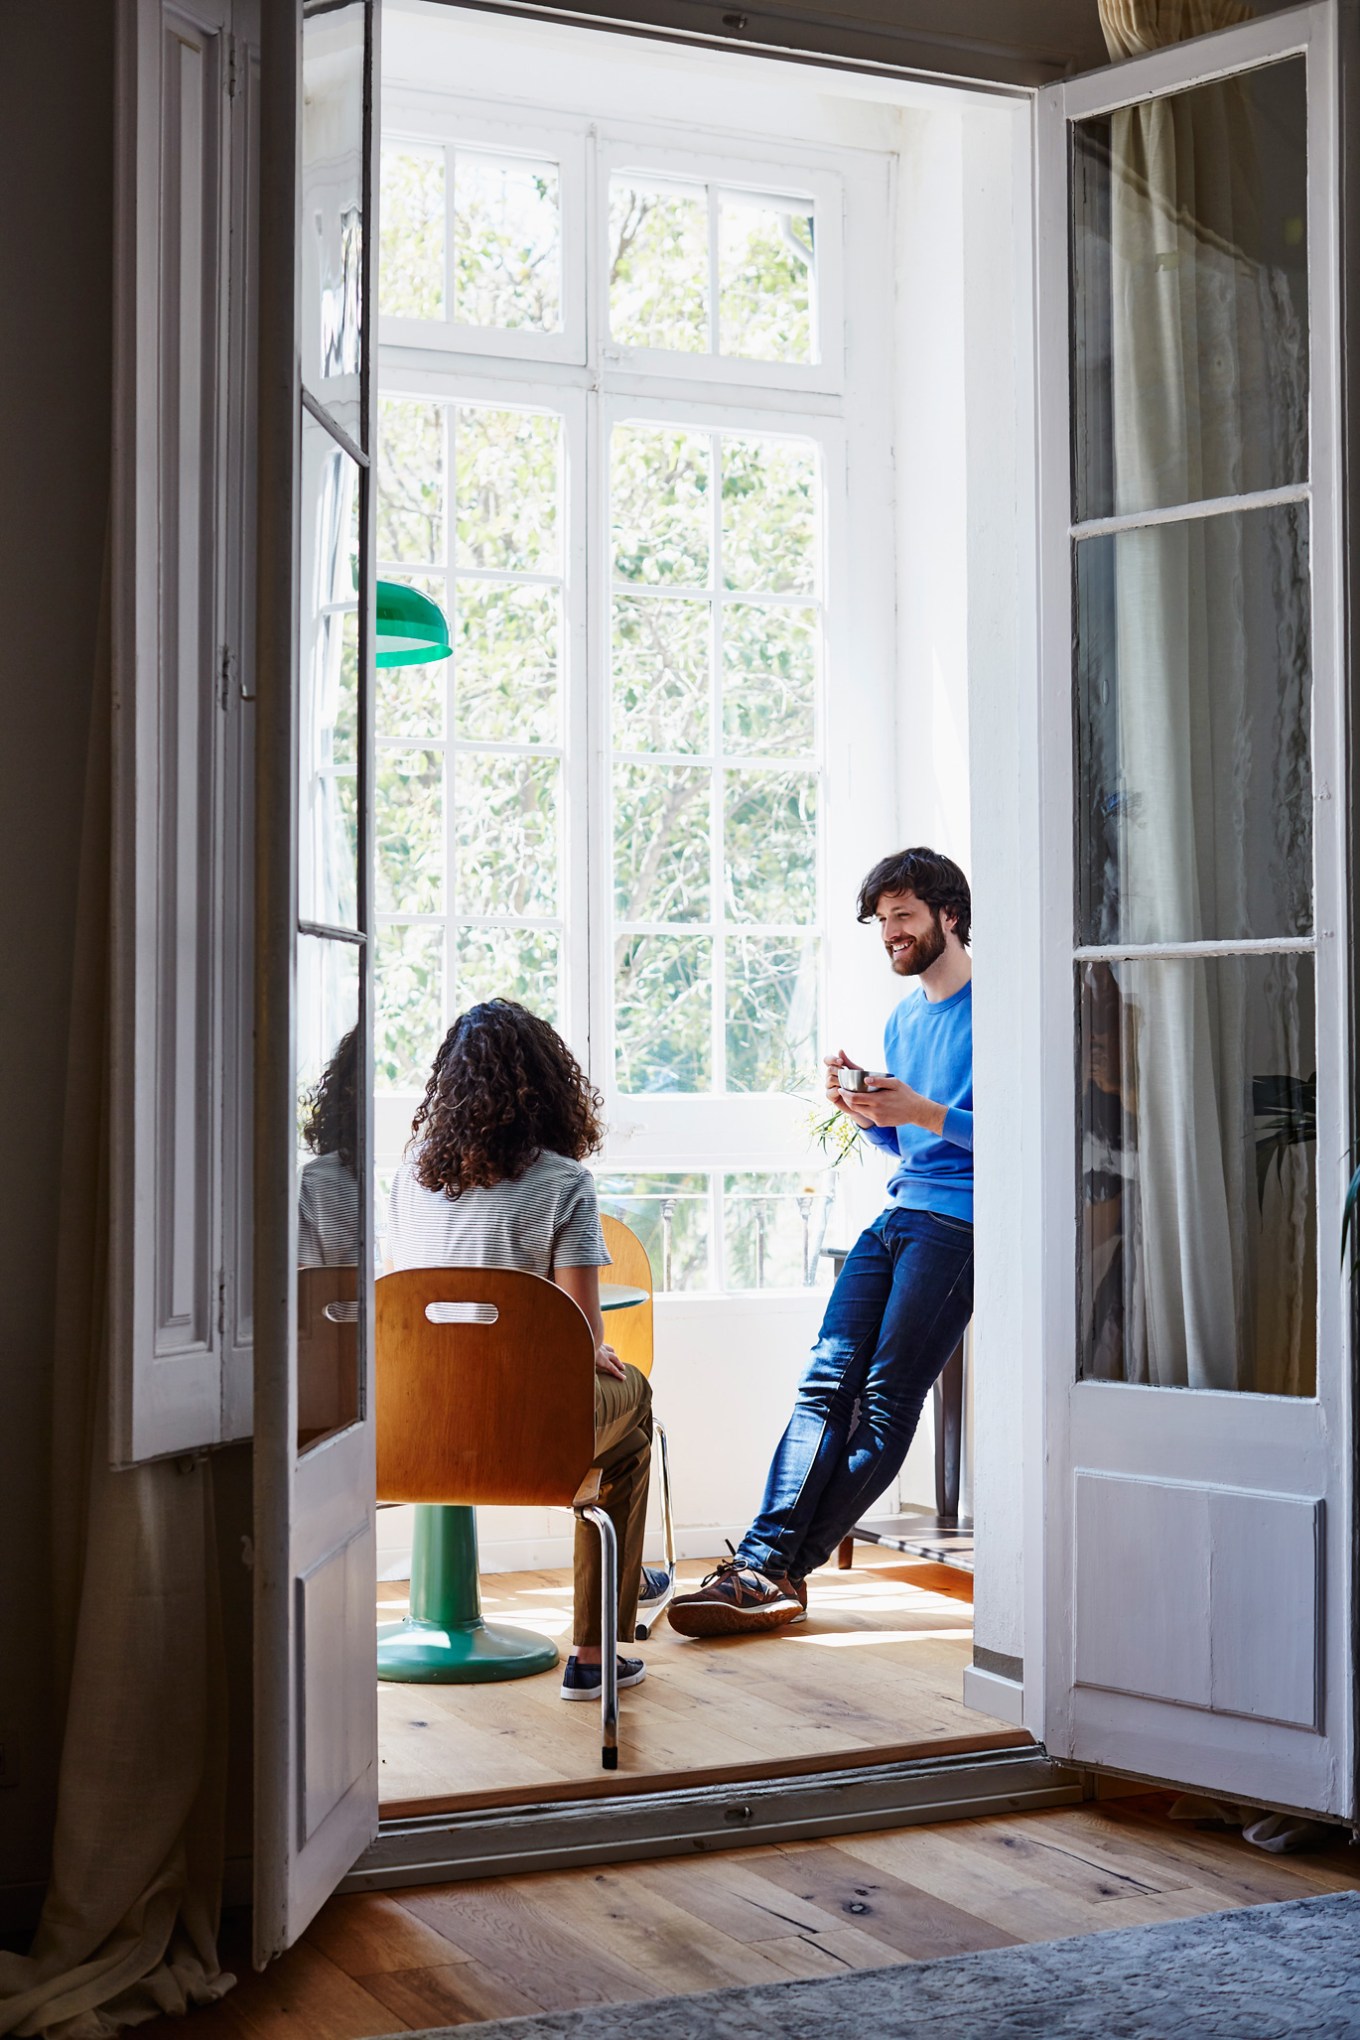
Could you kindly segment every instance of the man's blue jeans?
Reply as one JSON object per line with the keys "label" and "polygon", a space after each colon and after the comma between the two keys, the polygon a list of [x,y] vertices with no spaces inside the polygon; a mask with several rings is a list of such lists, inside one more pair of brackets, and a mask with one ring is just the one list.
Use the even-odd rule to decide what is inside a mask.
{"label": "man's blue jeans", "polygon": [[962,1220],[891,1205],[861,1236],[848,1257],[832,1294],[787,1428],[773,1458],[760,1513],[740,1546],[739,1559],[757,1570],[800,1580],[824,1563],[869,1505],[885,1491],[905,1460],[927,1394],[955,1349],[973,1312],[973,1227]]}

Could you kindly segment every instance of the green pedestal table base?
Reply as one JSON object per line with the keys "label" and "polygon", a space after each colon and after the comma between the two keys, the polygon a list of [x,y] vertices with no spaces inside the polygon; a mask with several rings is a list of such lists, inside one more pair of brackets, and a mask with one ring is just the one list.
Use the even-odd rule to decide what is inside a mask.
{"label": "green pedestal table base", "polygon": [[409,1619],[378,1629],[377,1668],[379,1680],[408,1683],[484,1683],[521,1678],[552,1669],[558,1663],[559,1651],[551,1639],[532,1632],[486,1625],[481,1614],[475,1513],[471,1507],[418,1505],[415,1514]]}

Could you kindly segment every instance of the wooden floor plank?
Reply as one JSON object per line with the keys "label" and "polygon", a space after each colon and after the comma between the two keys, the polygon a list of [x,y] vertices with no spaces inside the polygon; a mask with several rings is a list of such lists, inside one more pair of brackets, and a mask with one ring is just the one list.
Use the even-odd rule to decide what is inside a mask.
{"label": "wooden floor plank", "polygon": [[[748,1983],[841,1974],[853,1969],[1174,1918],[1324,1891],[1360,1888],[1360,1866],[1344,1846],[1288,1860],[1263,1855],[1234,1834],[1211,1833],[1168,1820],[1168,1794],[1003,1818],[979,1819],[817,1842],[331,1900],[302,1943],[262,1977],[248,1973],[221,2004],[142,2028],[151,2040],[364,2040],[406,2028],[469,2022]],[[224,1942],[224,1959],[244,1961],[249,1939],[234,1925]]]}
{"label": "wooden floor plank", "polygon": [[800,1848],[764,1858],[759,1874],[817,1905],[823,1912],[839,1916],[909,1960],[924,1960],[1013,1944],[1019,1938],[884,1871],[870,1872],[847,1852],[833,1845]]}
{"label": "wooden floor plank", "polygon": [[[968,1576],[870,1547],[852,1573],[826,1569],[810,1582],[809,1620],[773,1635],[702,1642],[682,1638],[663,1623],[644,1648],[649,1678],[623,1698],[619,1772],[606,1779],[600,1772],[590,1710],[562,1706],[556,1673],[489,1687],[379,1687],[381,1796],[384,1813],[404,1816],[628,1789],[662,1790],[665,1783],[752,1779],[828,1759],[885,1761],[939,1746],[957,1750],[1019,1746],[1029,1737],[962,1705],[962,1676],[971,1658],[971,1583]],[[482,1585],[488,1620],[539,1628],[565,1645],[571,1618],[571,1575],[566,1571],[489,1576]],[[380,1613],[387,1620],[404,1605],[399,1588],[382,1587]],[[698,1581],[706,1567],[699,1561],[681,1568],[682,1585]]]}

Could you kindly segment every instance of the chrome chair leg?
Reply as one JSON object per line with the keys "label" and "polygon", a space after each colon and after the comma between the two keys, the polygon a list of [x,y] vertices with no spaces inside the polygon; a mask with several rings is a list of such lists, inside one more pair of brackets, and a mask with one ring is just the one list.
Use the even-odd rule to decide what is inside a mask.
{"label": "chrome chair leg", "polygon": [[664,1425],[653,1418],[653,1432],[659,1468],[662,1510],[664,1559],[670,1585],[663,1597],[648,1610],[647,1621],[638,1621],[634,1633],[636,1641],[645,1641],[675,1595],[677,1562],[667,1434]]}
{"label": "chrome chair leg", "polygon": [[591,1505],[580,1512],[595,1525],[601,1540],[602,1607],[601,1611],[602,1701],[602,1768],[609,1770],[618,1769],[618,1606],[619,1588],[617,1539],[614,1525],[603,1507]]}

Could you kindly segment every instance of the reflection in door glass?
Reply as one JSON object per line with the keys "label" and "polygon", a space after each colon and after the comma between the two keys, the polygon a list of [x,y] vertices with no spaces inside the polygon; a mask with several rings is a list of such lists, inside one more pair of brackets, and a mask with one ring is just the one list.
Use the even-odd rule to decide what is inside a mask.
{"label": "reflection in door glass", "polygon": [[359,1180],[360,1106],[363,1060],[359,1023],[359,950],[357,945],[302,934],[298,939],[297,1002],[298,1445],[300,1450],[357,1419],[360,1412],[360,1352],[356,1296],[362,1233]]}
{"label": "reflection in door glass", "polygon": [[299,240],[301,291],[302,380],[356,442],[362,443],[359,384],[362,349],[361,310],[364,200],[364,94],[366,10],[361,0],[339,6],[313,3],[304,7]]}
{"label": "reflection in door glass", "polygon": [[299,803],[299,915],[330,926],[356,927],[358,858],[357,789],[359,714],[357,604],[359,467],[310,412],[302,411],[300,604]]}
{"label": "reflection in door glass", "polygon": [[1075,424],[1074,513],[1084,519],[1233,495],[1303,481],[1308,460],[1307,149],[1304,58],[1299,57],[1075,124],[1073,131],[1073,324]]}
{"label": "reflection in door glass", "polygon": [[1312,821],[1310,617],[1307,505],[1290,502],[1278,507],[1147,526],[1084,539],[1076,546],[1078,778],[1078,940],[1084,943],[1181,942],[1303,935],[1312,925]]}
{"label": "reflection in door glass", "polygon": [[1086,1379],[1312,1397],[1316,1379],[1316,1074],[1314,968],[1310,955],[1279,955],[1096,962],[1079,967],[1081,1238],[1081,1374]]}

